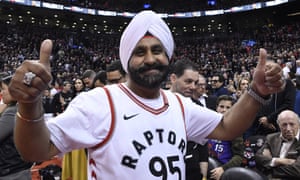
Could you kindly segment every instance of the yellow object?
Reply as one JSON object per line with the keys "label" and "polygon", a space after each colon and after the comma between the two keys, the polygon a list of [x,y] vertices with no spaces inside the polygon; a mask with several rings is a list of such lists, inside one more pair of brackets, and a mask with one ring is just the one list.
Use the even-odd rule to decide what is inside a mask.
{"label": "yellow object", "polygon": [[202,180],[207,180],[207,178],[205,177],[203,177]]}
{"label": "yellow object", "polygon": [[79,149],[81,150],[75,150],[68,153],[64,155],[62,165],[62,180],[87,180],[87,157],[86,153],[84,149]]}

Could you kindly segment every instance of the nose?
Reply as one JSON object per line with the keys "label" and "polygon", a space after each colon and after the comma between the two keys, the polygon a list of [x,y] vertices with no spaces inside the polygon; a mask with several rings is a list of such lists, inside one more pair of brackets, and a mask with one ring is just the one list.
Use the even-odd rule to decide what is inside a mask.
{"label": "nose", "polygon": [[145,64],[153,64],[155,61],[155,57],[153,53],[149,50],[148,52],[147,50],[147,54],[146,52],[144,60]]}
{"label": "nose", "polygon": [[287,132],[288,131],[292,130],[292,126],[288,124],[286,127]]}
{"label": "nose", "polygon": [[229,108],[227,107],[221,107],[221,113],[226,113],[224,112],[228,111]]}

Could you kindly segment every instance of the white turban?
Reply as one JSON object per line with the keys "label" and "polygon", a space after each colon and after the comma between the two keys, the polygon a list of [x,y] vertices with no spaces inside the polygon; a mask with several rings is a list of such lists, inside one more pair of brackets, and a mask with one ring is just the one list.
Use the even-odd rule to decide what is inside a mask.
{"label": "white turban", "polygon": [[152,35],[160,40],[164,47],[170,60],[173,54],[174,46],[174,42],[172,34],[168,26],[162,19],[159,15],[154,12],[150,10],[146,10],[139,13],[133,18],[124,31],[121,38],[120,43],[119,51],[120,57],[121,62],[124,69],[127,73],[128,62],[130,58],[135,47],[140,39],[148,32]]}

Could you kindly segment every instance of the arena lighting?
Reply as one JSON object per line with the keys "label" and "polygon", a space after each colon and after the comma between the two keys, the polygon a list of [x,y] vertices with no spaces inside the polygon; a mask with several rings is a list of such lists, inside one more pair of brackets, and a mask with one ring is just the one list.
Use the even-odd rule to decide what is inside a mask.
{"label": "arena lighting", "polygon": [[148,9],[151,8],[151,4],[150,3],[146,3],[143,5],[144,9]]}
{"label": "arena lighting", "polygon": [[[163,18],[173,17],[180,18],[189,18],[205,16],[210,16],[226,14],[234,13],[238,12],[249,11],[266,7],[270,7],[294,1],[297,1],[295,0],[272,0],[274,1],[261,2],[234,7],[232,7],[228,9],[221,9],[204,11],[184,12],[177,12],[173,14],[163,13],[165,14],[158,14]],[[36,7],[52,9],[61,10],[66,10],[78,13],[95,15],[102,16],[115,16],[132,17],[137,13],[127,12],[121,12],[91,9],[75,6],[68,6],[60,4],[44,2],[45,1],[29,0],[0,0],[0,1],[7,2],[15,4],[19,4],[27,6],[32,6]],[[151,8],[151,4],[149,3],[148,2],[144,8]],[[216,0],[209,0],[207,1],[212,1],[216,2]]]}
{"label": "arena lighting", "polygon": [[216,4],[216,0],[208,0],[207,3],[209,6],[215,6]]}

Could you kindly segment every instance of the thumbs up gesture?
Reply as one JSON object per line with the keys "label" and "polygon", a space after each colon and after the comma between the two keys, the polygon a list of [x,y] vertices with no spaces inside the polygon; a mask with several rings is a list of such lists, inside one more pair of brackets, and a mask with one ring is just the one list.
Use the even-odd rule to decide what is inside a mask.
{"label": "thumbs up gesture", "polygon": [[276,63],[271,61],[267,61],[267,52],[265,49],[261,48],[259,51],[259,56],[258,63],[256,67],[253,75],[253,79],[251,84],[251,88],[262,97],[267,96],[274,93],[279,92],[283,90],[285,86],[285,81],[283,77],[282,69],[279,64]]}
{"label": "thumbs up gesture", "polygon": [[23,62],[21,66],[17,68],[9,86],[9,91],[12,97],[20,103],[25,103],[25,104],[37,102],[43,93],[44,90],[48,88],[49,83],[50,83],[52,78],[51,76],[50,57],[53,45],[51,40],[48,39],[43,41],[41,45],[40,52],[39,60],[27,60]]}

